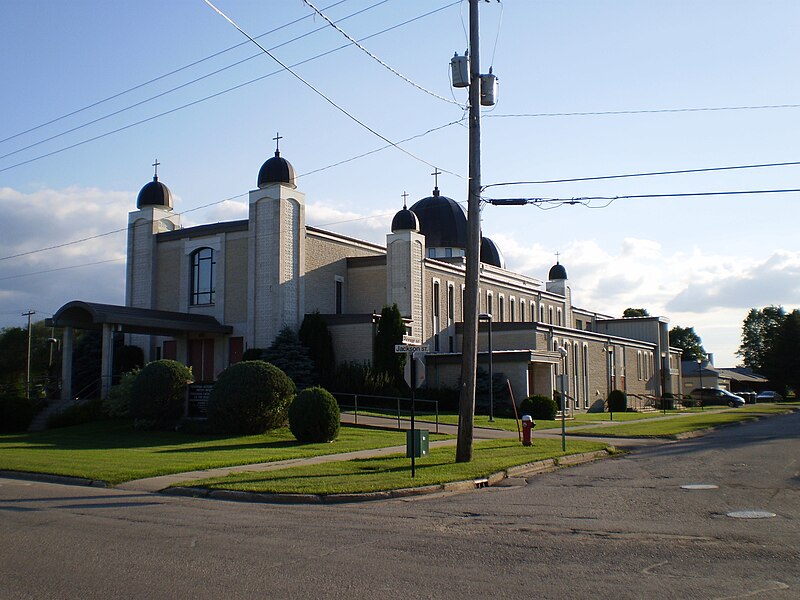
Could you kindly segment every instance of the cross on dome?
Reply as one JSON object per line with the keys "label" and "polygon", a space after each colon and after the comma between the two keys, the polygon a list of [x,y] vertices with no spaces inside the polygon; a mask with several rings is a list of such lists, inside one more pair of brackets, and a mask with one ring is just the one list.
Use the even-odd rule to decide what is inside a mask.
{"label": "cross on dome", "polygon": [[158,180],[158,175],[157,171],[158,167],[161,163],[159,163],[158,159],[155,159],[155,161],[152,165],[154,168],[154,176],[153,180],[156,181]]}

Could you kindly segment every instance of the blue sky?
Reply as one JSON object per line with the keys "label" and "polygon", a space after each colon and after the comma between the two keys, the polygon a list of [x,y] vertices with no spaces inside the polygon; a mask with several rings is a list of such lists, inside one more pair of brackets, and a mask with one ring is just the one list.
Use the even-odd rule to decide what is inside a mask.
{"label": "blue sky", "polygon": [[[245,197],[280,131],[282,154],[294,164],[308,201],[308,223],[381,243],[406,191],[411,202],[431,193],[433,164],[445,171],[438,182],[443,193],[460,201],[466,197],[467,129],[455,123],[402,145],[422,162],[391,148],[336,166],[331,166],[387,145],[319,97],[250,43],[183,68],[247,40],[201,0],[115,2],[4,0],[0,36],[4,93],[0,97],[0,258],[122,229],[140,188],[152,177],[151,163],[158,157],[160,179],[169,186],[186,225],[245,217]],[[483,184],[795,161],[799,107],[786,108],[578,115],[570,114],[800,104],[797,80],[800,4],[795,1],[568,1],[509,0],[481,4],[482,71],[491,67],[500,80],[499,105],[483,112]],[[670,317],[672,325],[693,326],[721,366],[734,364],[742,321],[749,308],[774,304],[799,307],[800,255],[795,228],[797,194],[616,200],[605,208],[567,206],[545,211],[532,207],[484,207],[483,231],[500,245],[510,268],[543,279],[559,251],[579,305],[614,316],[633,305]],[[399,141],[462,119],[466,92],[449,87],[449,57],[466,49],[467,4],[444,0],[314,0],[314,4],[355,38],[379,58],[421,86],[455,102],[445,102],[412,87],[352,45],[300,0],[219,0],[214,3],[253,36],[272,31],[259,40],[279,58],[329,98],[390,140]],[[125,233],[115,233],[77,244],[0,261],[0,326],[22,325],[21,313],[32,307],[44,317],[72,298],[121,303],[124,299]],[[489,188],[486,195],[560,198],[797,188],[797,166],[671,176]],[[137,86],[141,87],[67,117],[61,117]]]}

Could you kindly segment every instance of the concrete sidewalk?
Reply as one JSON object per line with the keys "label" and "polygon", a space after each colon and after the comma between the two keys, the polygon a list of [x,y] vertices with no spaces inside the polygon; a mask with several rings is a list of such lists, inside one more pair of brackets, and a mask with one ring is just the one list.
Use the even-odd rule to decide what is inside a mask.
{"label": "concrete sidewalk", "polygon": [[[114,486],[118,489],[146,492],[158,492],[168,487],[195,480],[216,477],[222,477],[234,473],[270,471],[297,466],[386,456],[406,453],[405,445],[312,457],[225,467],[180,473],[130,481]],[[358,415],[358,426],[406,430],[410,429],[410,420],[401,419],[398,426],[398,420],[394,418]],[[669,441],[654,439],[593,438],[582,435],[579,440],[600,441],[619,448],[630,448],[667,443]],[[475,441],[498,439],[514,439],[519,437],[517,432],[479,427],[474,427],[474,437]],[[560,429],[534,431],[533,438],[548,439],[561,437]],[[458,427],[454,425],[439,423],[439,433],[456,436]],[[456,439],[430,442],[431,448],[456,445]],[[428,421],[417,420],[416,425],[417,429],[435,430],[435,424]],[[352,413],[342,413],[341,418],[342,423],[354,424],[356,419]],[[607,423],[603,422],[596,425],[600,428]]]}

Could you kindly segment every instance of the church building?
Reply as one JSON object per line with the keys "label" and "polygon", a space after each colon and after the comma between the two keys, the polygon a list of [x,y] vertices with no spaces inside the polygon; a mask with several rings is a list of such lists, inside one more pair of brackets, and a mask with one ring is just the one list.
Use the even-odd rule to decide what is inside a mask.
{"label": "church building", "polygon": [[[155,177],[140,190],[135,210],[129,214],[125,306],[114,306],[81,301],[69,302],[52,317],[53,325],[65,327],[65,358],[74,328],[102,329],[104,342],[102,379],[104,393],[110,387],[112,335],[122,332],[128,344],[141,347],[146,361],[169,357],[191,366],[197,381],[211,382],[229,365],[241,360],[245,349],[268,347],[284,325],[298,330],[305,315],[317,311],[324,316],[333,338],[336,361],[371,362],[377,320],[382,307],[396,303],[407,324],[407,339],[429,346],[423,373],[428,386],[456,386],[460,377],[467,218],[462,205],[441,193],[436,184],[431,195],[396,213],[383,246],[305,224],[305,195],[296,187],[294,167],[276,150],[258,172],[257,187],[249,193],[249,215],[240,220],[182,228],[169,188]],[[493,370],[508,377],[517,401],[531,394],[550,394],[563,386],[570,410],[584,411],[606,398],[611,389],[625,390],[630,396],[651,397],[681,391],[679,351],[668,346],[668,320],[662,317],[616,318],[573,305],[566,267],[557,261],[544,281],[507,270],[500,250],[490,238],[481,238],[479,300],[479,367],[486,368],[491,337]],[[64,360],[64,388],[68,390],[70,365]]]}

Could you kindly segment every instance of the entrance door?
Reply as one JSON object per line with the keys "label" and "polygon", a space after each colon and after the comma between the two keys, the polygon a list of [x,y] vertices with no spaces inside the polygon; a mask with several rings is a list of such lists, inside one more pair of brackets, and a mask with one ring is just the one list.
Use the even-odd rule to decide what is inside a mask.
{"label": "entrance door", "polygon": [[189,341],[189,359],[188,364],[192,369],[196,383],[214,381],[214,339],[194,339]]}

